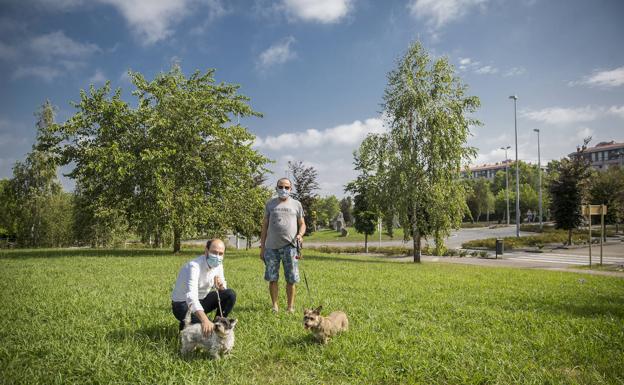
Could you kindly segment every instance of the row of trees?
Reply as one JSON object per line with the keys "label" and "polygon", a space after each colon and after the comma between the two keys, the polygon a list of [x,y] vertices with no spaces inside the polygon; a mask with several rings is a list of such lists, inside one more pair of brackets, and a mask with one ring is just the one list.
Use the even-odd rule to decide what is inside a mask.
{"label": "row of trees", "polygon": [[[505,170],[498,171],[492,181],[485,178],[465,179],[464,184],[467,191],[466,203],[469,211],[464,219],[471,222],[483,220],[489,221],[495,219],[501,222],[506,221],[507,201],[507,194],[509,198],[510,217],[515,223],[515,173],[516,165],[514,163],[509,165],[508,171],[509,175],[509,191],[506,191]],[[536,165],[531,165],[519,160],[520,198],[521,221],[525,216],[530,209],[535,215],[536,220],[538,220],[538,169]],[[550,195],[547,190],[550,180],[547,176],[552,174],[547,172],[543,176],[543,216],[549,218]],[[557,165],[559,161],[552,161],[546,169],[550,170]]]}
{"label": "row of trees", "polygon": [[[129,73],[135,87],[136,107],[122,100],[120,89],[112,93],[108,82],[104,87],[81,92],[79,102],[74,104],[78,111],[64,124],[55,124],[53,107],[47,102],[40,113],[37,141],[26,161],[15,166],[13,179],[3,182],[2,191],[11,197],[5,204],[2,225],[8,233],[14,234],[20,246],[41,246],[66,244],[69,237],[45,235],[59,226],[57,214],[43,210],[49,202],[58,202],[64,217],[72,224],[74,240],[89,240],[93,246],[108,244],[117,232],[127,235],[129,231],[156,247],[171,243],[174,251],[179,251],[182,237],[198,235],[222,236],[227,232],[236,232],[250,238],[258,233],[266,201],[272,192],[262,185],[269,160],[252,148],[254,137],[241,125],[233,123],[235,117],[262,116],[248,105],[249,98],[238,94],[238,86],[215,82],[213,69],[205,73],[196,72],[187,78],[177,65],[148,82],[140,73]],[[58,166],[69,167],[68,176],[77,183],[73,195],[63,193],[56,178]],[[52,226],[45,226],[45,217],[55,221]]]}

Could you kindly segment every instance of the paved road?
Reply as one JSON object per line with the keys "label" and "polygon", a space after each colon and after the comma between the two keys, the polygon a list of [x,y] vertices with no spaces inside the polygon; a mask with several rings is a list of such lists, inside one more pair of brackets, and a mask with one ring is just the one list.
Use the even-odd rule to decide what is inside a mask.
{"label": "paved road", "polygon": [[[487,259],[471,257],[460,258],[458,257],[444,257],[422,256],[423,262],[441,262],[493,267],[505,267],[553,270],[600,275],[613,276],[624,278],[624,272],[616,271],[606,271],[578,269],[578,267],[589,264],[588,253],[588,248],[558,250],[541,253],[534,253],[521,251],[509,253],[505,253],[502,258],[496,259],[491,258]],[[603,264],[611,264],[624,265],[624,243],[619,244],[605,245],[603,251]],[[594,249],[592,246],[592,265],[595,266],[599,263],[599,248]],[[399,257],[394,260],[405,262],[411,262],[413,257]]]}
{"label": "paved road", "polygon": [[[455,231],[453,231],[449,237],[445,239],[445,245],[449,248],[457,248],[461,247],[461,244],[467,241],[477,239],[491,238],[495,237],[500,238],[510,236],[515,236],[516,226],[506,226],[504,227],[490,228],[484,227],[478,228],[462,229]],[[338,245],[347,247],[354,246],[364,246],[364,241],[354,242],[315,242],[309,241],[304,243],[307,246]],[[411,246],[413,242],[409,241],[406,245],[402,240],[396,240],[392,241],[382,241],[380,246],[403,246],[401,245]],[[380,242],[372,239],[368,241],[370,246],[378,246]],[[536,233],[520,232],[521,237],[522,236],[532,235]]]}

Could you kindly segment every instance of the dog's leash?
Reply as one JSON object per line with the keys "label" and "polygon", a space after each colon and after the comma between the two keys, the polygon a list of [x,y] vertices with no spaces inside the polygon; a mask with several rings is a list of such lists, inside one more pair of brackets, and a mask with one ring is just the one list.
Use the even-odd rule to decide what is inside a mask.
{"label": "dog's leash", "polygon": [[218,288],[215,285],[215,290],[217,295],[219,311],[221,317],[223,317],[223,313],[222,311],[220,297]]}
{"label": "dog's leash", "polygon": [[[301,271],[304,277],[304,283],[305,283],[308,295],[308,301],[312,300],[312,303],[314,303],[312,295],[309,286],[307,278],[305,271],[301,265]],[[296,240],[297,254],[297,259],[301,260],[302,259],[303,259],[302,251],[303,247],[302,243],[300,240]]]}

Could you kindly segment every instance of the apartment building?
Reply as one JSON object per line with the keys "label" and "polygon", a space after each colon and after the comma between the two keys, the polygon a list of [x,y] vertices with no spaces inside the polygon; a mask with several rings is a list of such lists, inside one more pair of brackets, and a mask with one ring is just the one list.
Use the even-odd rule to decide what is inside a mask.
{"label": "apartment building", "polygon": [[[605,170],[610,167],[619,166],[624,166],[624,143],[618,143],[614,141],[608,142],[600,142],[595,146],[586,148],[582,154],[584,158],[588,160],[593,168],[597,170]],[[577,147],[577,151],[569,154],[569,157],[577,157],[581,149]]]}

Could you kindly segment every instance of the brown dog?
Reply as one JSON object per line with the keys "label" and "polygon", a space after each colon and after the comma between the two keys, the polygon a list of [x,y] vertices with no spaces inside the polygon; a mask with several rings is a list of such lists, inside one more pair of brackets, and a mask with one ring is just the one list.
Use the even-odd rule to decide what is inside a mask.
{"label": "brown dog", "polygon": [[321,316],[320,313],[322,306],[320,306],[316,309],[304,309],[304,328],[311,330],[316,340],[321,343],[326,344],[330,338],[339,333],[348,330],[348,320],[346,314],[341,311],[334,311],[326,317]]}

